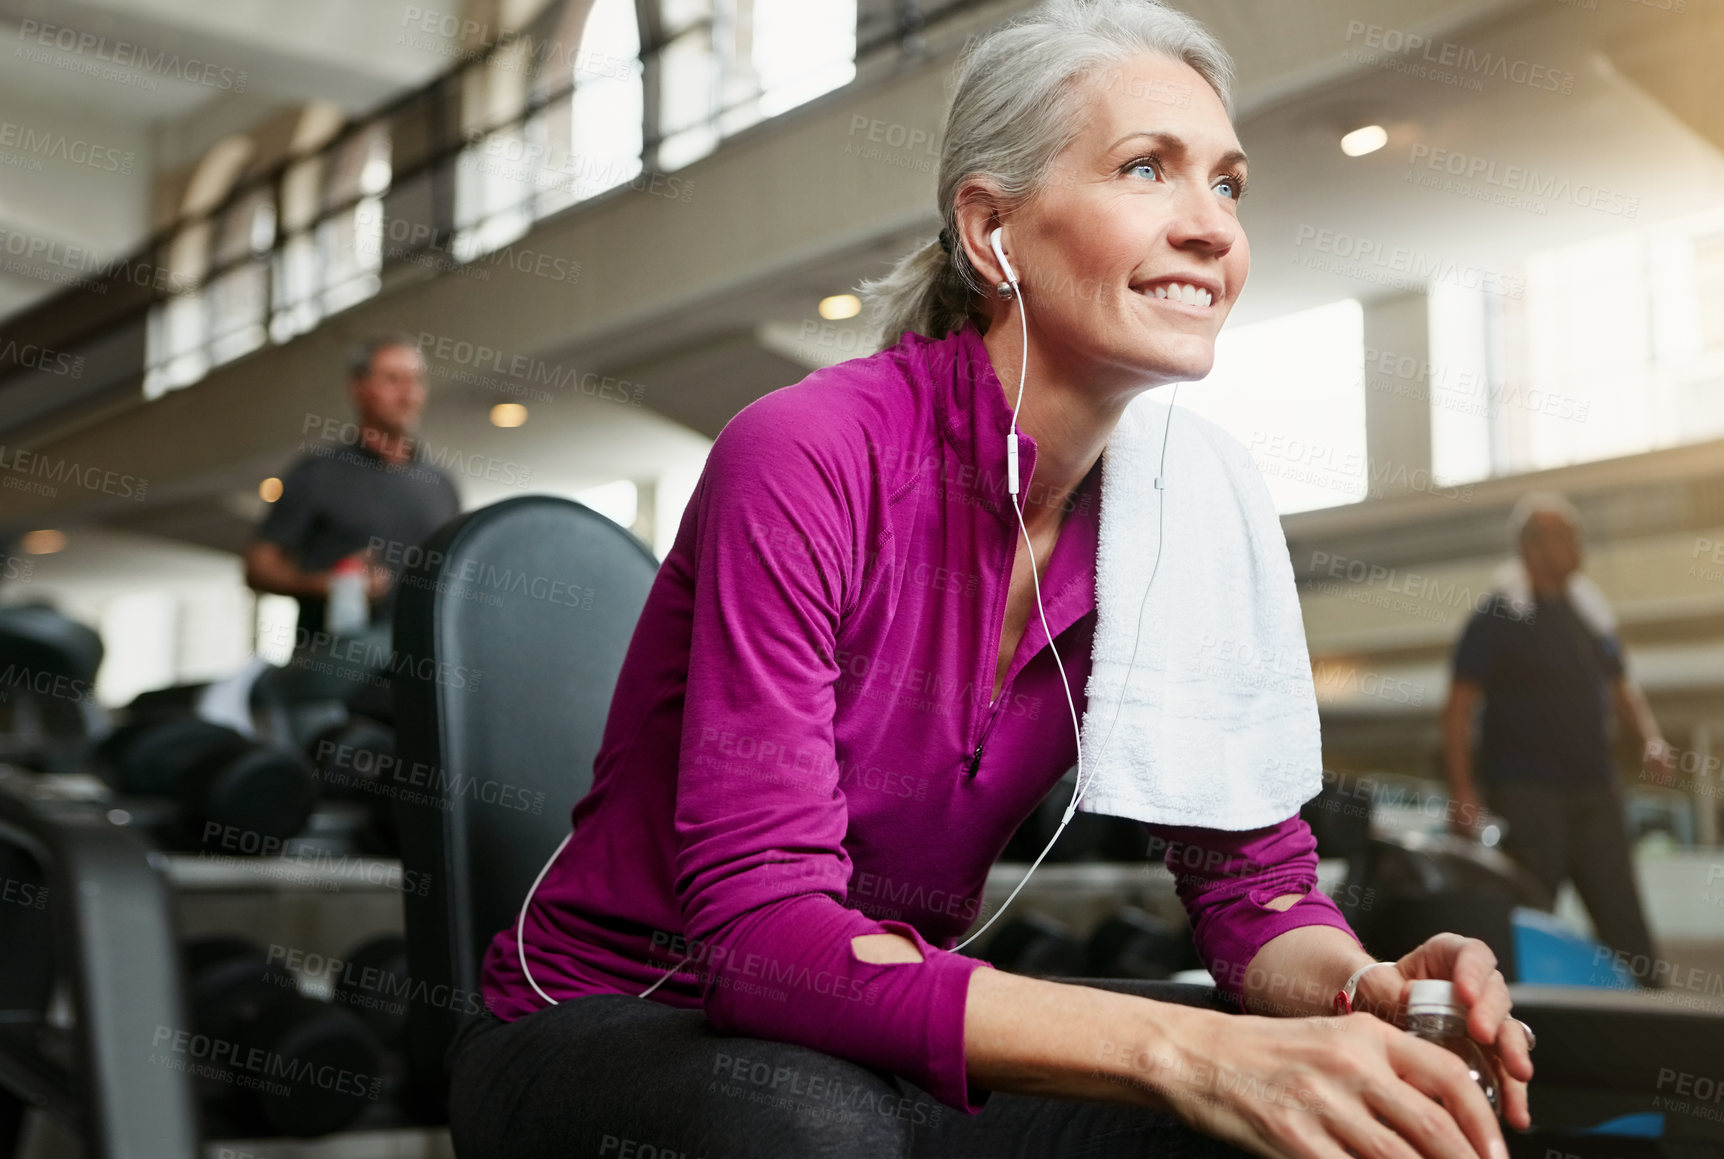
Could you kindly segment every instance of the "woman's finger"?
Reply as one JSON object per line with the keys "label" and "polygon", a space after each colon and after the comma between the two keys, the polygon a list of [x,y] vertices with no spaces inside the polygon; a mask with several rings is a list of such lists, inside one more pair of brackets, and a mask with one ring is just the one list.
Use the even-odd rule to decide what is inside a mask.
{"label": "woman's finger", "polygon": [[[1468,1066],[1457,1056],[1440,1047],[1410,1035],[1403,1035],[1401,1041],[1391,1043],[1390,1059],[1405,1082],[1441,1104],[1472,1150],[1482,1159],[1507,1159],[1507,1153],[1495,1112],[1486,1096],[1471,1076]],[[1448,1156],[1464,1153],[1454,1151],[1451,1144]],[[1427,1135],[1430,1128],[1421,1126]]]}
{"label": "woman's finger", "polygon": [[1365,1104],[1393,1132],[1424,1159],[1462,1159],[1475,1153],[1475,1149],[1446,1108],[1409,1083],[1398,1082],[1368,1089],[1364,1093]]}
{"label": "woman's finger", "polygon": [[1527,1084],[1533,1073],[1529,1042],[1524,1025],[1511,1017],[1503,1022],[1496,1045],[1500,1092],[1499,1098],[1505,1118],[1512,1126],[1524,1130],[1531,1127],[1530,1109]]}
{"label": "woman's finger", "polygon": [[1531,1054],[1531,1042],[1526,1025],[1513,1017],[1504,1019],[1496,1040],[1497,1053],[1509,1074],[1522,1082],[1532,1079],[1534,1069]]}
{"label": "woman's finger", "polygon": [[1454,946],[1448,976],[1455,986],[1457,995],[1468,1007],[1477,1007],[1485,997],[1492,977],[1497,971],[1497,957],[1488,945],[1481,940],[1450,935],[1459,939],[1458,944]]}
{"label": "woman's finger", "polygon": [[1477,997],[1468,1002],[1467,1026],[1469,1034],[1475,1041],[1488,1045],[1498,1042],[1501,1029],[1510,1016],[1512,1002],[1505,979],[1499,970],[1492,968]]}
{"label": "woman's finger", "polygon": [[1530,1109],[1527,1084],[1515,1079],[1505,1077],[1500,1080],[1499,1098],[1504,1120],[1517,1129],[1524,1131],[1530,1129],[1531,1125]]}
{"label": "woman's finger", "polygon": [[1331,1114],[1326,1121],[1333,1135],[1355,1155],[1379,1159],[1461,1159],[1473,1150],[1446,1110],[1404,1082],[1367,1086],[1361,1093],[1369,1114]]}

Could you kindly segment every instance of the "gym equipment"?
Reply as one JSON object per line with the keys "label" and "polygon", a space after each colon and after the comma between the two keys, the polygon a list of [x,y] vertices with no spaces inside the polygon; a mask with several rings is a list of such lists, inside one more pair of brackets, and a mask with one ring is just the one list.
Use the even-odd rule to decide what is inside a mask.
{"label": "gym equipment", "polygon": [[368,820],[362,838],[371,851],[386,856],[397,856],[399,849],[394,820],[393,799],[397,790],[395,782],[395,737],[393,728],[368,717],[354,715],[319,732],[306,746],[306,754],[315,768],[319,795],[325,799],[352,801],[364,807]]}
{"label": "gym equipment", "polygon": [[346,955],[334,989],[334,1002],[351,1010],[369,1027],[379,1042],[387,1048],[400,1048],[404,1043],[408,1007],[412,994],[407,962],[406,938],[396,934],[385,934],[363,941]]}
{"label": "gym equipment", "polygon": [[47,1010],[53,989],[55,962],[51,916],[46,910],[53,900],[43,868],[28,851],[13,843],[0,842],[0,924],[5,932],[0,938],[0,994],[4,994],[3,1008],[14,1011],[27,1011],[38,1018]]}
{"label": "gym equipment", "polygon": [[196,1063],[197,1089],[210,1114],[232,1130],[313,1138],[352,1125],[377,1101],[383,1086],[381,1049],[365,1022],[347,1011],[298,993],[293,975],[258,946],[237,937],[214,937],[189,942],[183,954],[195,1034],[184,1044],[188,1069]]}
{"label": "gym equipment", "polygon": [[1319,857],[1346,859],[1348,866],[1345,882],[1330,895],[1367,949],[1377,958],[1394,960],[1439,932],[1456,932],[1485,941],[1496,955],[1506,979],[1517,979],[1517,956],[1512,914],[1519,906],[1548,910],[1554,901],[1537,882],[1500,851],[1451,834],[1401,827],[1383,828],[1379,814],[1408,793],[1422,803],[1417,812],[1440,820],[1447,812],[1426,807],[1441,802],[1438,786],[1395,776],[1364,777],[1325,770],[1323,789],[1300,809],[1316,838]]}
{"label": "gym equipment", "polygon": [[1543,985],[1565,985],[1633,989],[1637,984],[1632,971],[1616,961],[1614,954],[1601,954],[1601,944],[1575,931],[1549,913],[1530,907],[1518,907],[1511,912],[1517,971],[1521,981]]}
{"label": "gym equipment", "polygon": [[306,753],[317,770],[319,793],[326,798],[357,800],[370,800],[376,796],[375,784],[394,761],[394,733],[392,728],[363,716],[350,716],[345,720],[322,730],[306,747]]}
{"label": "gym equipment", "polygon": [[[394,621],[396,651],[439,666],[469,668],[486,674],[479,688],[459,688],[404,666],[394,674],[394,716],[402,767],[437,771],[413,789],[435,803],[424,806],[405,794],[394,803],[404,870],[425,876],[430,888],[402,895],[414,987],[477,993],[480,962],[493,935],[513,923],[534,876],[569,829],[569,809],[587,790],[618,674],[659,565],[647,547],[605,517],[575,502],[546,496],[519,496],[466,514],[444,526],[425,544],[422,561],[401,577]],[[443,1118],[447,1079],[441,1066],[448,1042],[467,1015],[458,1003],[410,1003],[407,1050],[416,1114],[430,1122]],[[516,574],[557,576],[594,590],[594,608],[576,613],[549,600],[508,600],[503,608],[463,597],[459,569],[472,558]],[[498,808],[452,786],[491,777],[504,779],[519,792],[543,794],[543,809],[530,812]],[[779,1149],[795,1152],[795,1140],[786,1140]]]}
{"label": "gym equipment", "polygon": [[1496,955],[1506,980],[1520,979],[1512,914],[1518,906],[1549,911],[1554,901],[1541,885],[1499,850],[1482,847],[1461,837],[1410,832],[1367,840],[1351,861],[1346,883],[1333,898],[1367,949],[1377,958],[1397,959],[1439,932],[1456,932],[1485,941]]}
{"label": "gym equipment", "polygon": [[315,802],[311,767],[296,752],[246,738],[234,730],[192,716],[123,726],[98,745],[97,758],[118,794],[169,799],[174,805],[158,826],[157,837],[169,846],[239,854],[278,854],[284,841],[305,828]]}
{"label": "gym equipment", "polygon": [[1086,972],[1088,977],[1157,980],[1170,979],[1181,970],[1203,968],[1188,929],[1134,906],[1125,906],[1101,923],[1092,934],[1085,948]]}
{"label": "gym equipment", "polygon": [[1085,972],[1085,950],[1065,925],[1044,915],[1029,913],[1003,924],[980,956],[997,968],[1021,975],[1064,977],[1082,977]]}
{"label": "gym equipment", "polygon": [[66,617],[45,604],[0,605],[0,758],[41,772],[76,772],[86,758],[90,740],[106,728],[106,716],[94,699],[94,685],[103,654],[101,639],[93,630]]}
{"label": "gym equipment", "polygon": [[187,684],[171,685],[139,692],[124,708],[126,722],[134,724],[154,723],[176,718],[196,715],[198,703],[210,685],[207,681]]}
{"label": "gym equipment", "polygon": [[351,705],[363,715],[385,718],[391,715],[388,671],[391,655],[389,624],[372,624],[350,635],[335,637],[321,631],[296,631],[293,656],[285,666],[273,667],[259,675],[252,691],[254,709],[267,705],[295,747],[304,745],[322,729],[347,717]]}
{"label": "gym equipment", "polygon": [[[0,845],[22,850],[31,861],[27,873],[47,882],[44,908],[15,906],[0,922],[8,951],[0,955],[0,1099],[18,1099],[79,1137],[82,1153],[107,1159],[143,1159],[200,1154],[190,1078],[184,1071],[146,1063],[162,1027],[187,1028],[167,882],[149,842],[135,828],[110,822],[108,803],[62,792],[66,778],[0,768]],[[52,966],[61,999],[45,1011],[41,988],[12,970],[14,949],[25,955],[45,941]],[[8,939],[36,916],[47,918],[46,939],[31,933],[14,946]],[[10,1153],[13,1143],[0,1112],[0,1153]]]}

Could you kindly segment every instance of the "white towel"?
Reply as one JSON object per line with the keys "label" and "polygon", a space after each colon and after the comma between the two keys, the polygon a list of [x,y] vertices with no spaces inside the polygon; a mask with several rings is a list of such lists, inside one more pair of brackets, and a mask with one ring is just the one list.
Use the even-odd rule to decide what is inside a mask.
{"label": "white towel", "polygon": [[1171,408],[1145,393],[1127,407],[1104,452],[1096,583],[1097,621],[1083,730],[1080,810],[1152,822],[1238,831],[1274,825],[1293,815],[1323,787],[1320,725],[1307,645],[1284,532],[1261,474],[1246,448],[1218,426],[1183,408],[1174,416],[1166,449],[1164,492],[1155,485]]}
{"label": "white towel", "polygon": [[[1606,636],[1615,634],[1617,624],[1615,614],[1603,592],[1585,575],[1577,571],[1569,575],[1566,586],[1566,598],[1580,619],[1597,634]],[[1535,610],[1530,579],[1523,561],[1517,557],[1504,562],[1494,572],[1490,588],[1504,597],[1513,613],[1523,618],[1530,618]]]}

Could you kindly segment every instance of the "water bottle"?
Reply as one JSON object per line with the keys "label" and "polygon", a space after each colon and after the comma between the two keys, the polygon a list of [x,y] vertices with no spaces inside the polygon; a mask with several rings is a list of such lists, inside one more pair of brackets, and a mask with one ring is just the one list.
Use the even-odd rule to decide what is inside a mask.
{"label": "water bottle", "polygon": [[1482,1047],[1468,1035],[1466,1027],[1467,1009],[1455,995],[1451,981],[1422,979],[1411,982],[1408,1003],[1407,1032],[1449,1050],[1467,1063],[1471,1076],[1484,1092],[1493,1110],[1500,1110],[1495,1067]]}
{"label": "water bottle", "polygon": [[364,629],[369,624],[369,610],[366,568],[362,559],[356,556],[349,556],[338,561],[332,570],[325,610],[325,630],[332,635],[351,635]]}

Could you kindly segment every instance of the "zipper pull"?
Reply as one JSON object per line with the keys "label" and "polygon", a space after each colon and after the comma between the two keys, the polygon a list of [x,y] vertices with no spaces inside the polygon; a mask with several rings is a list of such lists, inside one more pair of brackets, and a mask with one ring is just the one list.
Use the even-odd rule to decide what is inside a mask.
{"label": "zipper pull", "polygon": [[982,754],[982,744],[979,743],[971,757],[967,770],[967,777],[973,779],[977,772]]}

